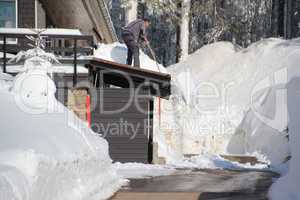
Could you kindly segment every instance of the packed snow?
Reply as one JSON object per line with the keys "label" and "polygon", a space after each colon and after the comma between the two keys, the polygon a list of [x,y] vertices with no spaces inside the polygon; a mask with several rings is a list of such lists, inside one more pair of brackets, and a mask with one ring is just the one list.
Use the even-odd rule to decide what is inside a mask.
{"label": "packed snow", "polygon": [[116,170],[117,170],[117,174],[123,178],[130,179],[139,179],[152,177],[163,176],[171,175],[175,173],[176,171],[175,167],[163,165],[151,165],[139,163],[118,163],[118,162],[113,165]]}
{"label": "packed snow", "polygon": [[[106,60],[113,61],[119,63],[126,64],[127,54],[127,48],[125,44],[123,44],[116,42],[117,43],[107,44],[98,44],[98,48],[95,50],[94,55],[95,57],[100,58]],[[157,65],[157,63],[143,52],[143,51],[140,50],[140,56],[141,68],[144,69],[163,73],[167,73],[167,71],[165,67],[160,64]]]}
{"label": "packed snow", "polygon": [[269,170],[267,163],[263,163],[252,165],[249,163],[243,164],[236,162],[232,162],[223,158],[219,155],[203,154],[204,155],[195,156],[188,158],[181,159],[165,165],[153,165],[138,163],[117,163],[119,162],[113,164],[114,168],[117,170],[117,174],[123,178],[130,179],[142,179],[161,176],[165,176],[174,175],[180,170],[203,169],[216,169],[239,170],[249,170],[253,169],[258,170]]}
{"label": "packed snow", "polygon": [[223,158],[219,155],[205,154],[200,154],[202,155],[193,156],[190,158],[184,158],[180,160],[176,161],[173,161],[168,164],[168,166],[172,166],[177,168],[196,169],[216,169],[237,170],[252,170],[250,169],[257,170],[269,170],[269,167],[267,163],[258,163],[254,165],[250,163],[246,163],[244,164],[236,162],[233,162],[229,160]]}
{"label": "packed snow", "polygon": [[42,200],[52,199],[77,200],[107,199],[117,191],[125,182],[117,174],[112,165],[112,161],[109,156],[108,149],[108,143],[88,128],[86,123],[82,121],[55,99],[55,94],[56,88],[54,83],[47,74],[51,67],[50,58],[46,60],[44,54],[42,56],[36,55],[26,59],[24,66],[26,70],[15,77],[0,73],[1,132],[0,149],[0,195],[3,200]]}

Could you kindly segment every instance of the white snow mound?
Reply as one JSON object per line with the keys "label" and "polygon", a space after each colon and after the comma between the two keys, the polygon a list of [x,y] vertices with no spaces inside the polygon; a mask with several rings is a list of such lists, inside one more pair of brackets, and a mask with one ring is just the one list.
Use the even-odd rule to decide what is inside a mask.
{"label": "white snow mound", "polygon": [[[98,49],[94,51],[94,56],[102,59],[117,62],[117,63],[126,64],[127,54],[127,48],[125,44],[123,44],[116,42],[117,43],[107,44],[98,44]],[[143,51],[140,51],[140,58],[141,68],[144,69],[163,73],[167,73],[167,71],[165,67],[160,64],[158,69],[156,62],[145,54]]]}
{"label": "white snow mound", "polygon": [[[31,66],[24,66],[29,70],[20,74],[15,78],[0,73],[1,134],[0,135],[0,192],[1,200],[51,200],[55,199],[60,200],[99,200],[108,198],[122,186],[123,182],[116,173],[108,152],[108,143],[87,127],[86,123],[77,118],[73,113],[66,108],[55,99],[55,87],[54,82],[47,76],[47,69]],[[41,61],[39,57],[29,59],[34,62],[25,62],[25,65],[31,65],[36,62],[38,66]]]}
{"label": "white snow mound", "polygon": [[[173,148],[181,148],[181,154],[200,154],[206,152],[214,154],[241,154],[245,155],[260,154],[268,159],[272,165],[282,164],[290,153],[287,136],[287,125],[288,121],[286,105],[286,94],[279,88],[286,89],[286,72],[289,66],[298,61],[299,54],[299,40],[286,41],[279,39],[270,38],[256,43],[246,49],[242,49],[227,42],[221,42],[207,45],[188,57],[185,61],[168,68],[172,76],[173,83],[171,100],[162,104],[163,125],[168,128],[162,127],[162,133],[173,131],[174,139],[182,143]],[[278,100],[278,92],[282,92]]]}

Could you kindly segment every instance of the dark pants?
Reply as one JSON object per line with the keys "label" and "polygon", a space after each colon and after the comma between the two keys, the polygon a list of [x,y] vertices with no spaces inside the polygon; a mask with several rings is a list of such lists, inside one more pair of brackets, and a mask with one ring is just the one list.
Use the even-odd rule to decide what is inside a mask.
{"label": "dark pants", "polygon": [[122,37],[128,49],[127,58],[127,65],[132,65],[132,61],[134,60],[134,67],[140,68],[139,48],[139,47],[138,43],[134,40],[134,36],[132,34],[124,33],[123,32]]}

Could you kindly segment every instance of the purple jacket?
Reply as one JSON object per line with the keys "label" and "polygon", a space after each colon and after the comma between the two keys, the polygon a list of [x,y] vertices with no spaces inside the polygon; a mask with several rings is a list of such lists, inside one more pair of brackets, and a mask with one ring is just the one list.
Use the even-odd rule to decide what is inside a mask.
{"label": "purple jacket", "polygon": [[140,37],[143,40],[147,40],[146,33],[146,29],[144,23],[144,21],[140,19],[139,19],[130,23],[125,27],[123,29],[123,33],[131,33],[134,37],[134,39],[137,43]]}

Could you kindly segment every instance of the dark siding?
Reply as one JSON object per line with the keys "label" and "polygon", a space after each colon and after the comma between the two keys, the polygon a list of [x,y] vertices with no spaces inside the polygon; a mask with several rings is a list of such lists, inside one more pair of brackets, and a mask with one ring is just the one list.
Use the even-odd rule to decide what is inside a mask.
{"label": "dark siding", "polygon": [[35,0],[18,0],[18,28],[34,28],[35,26]]}
{"label": "dark siding", "polygon": [[[125,162],[136,162],[149,163],[149,153],[148,122],[149,108],[150,98],[146,97],[144,98],[140,98],[136,101],[130,101],[130,93],[129,89],[118,89],[106,88],[104,89],[98,89],[97,96],[92,96],[92,104],[96,102],[96,107],[92,113],[92,126],[93,130],[103,135],[109,143],[110,155],[114,161]],[[128,107],[121,112],[108,114],[102,111],[108,111],[117,110],[126,105],[129,101],[130,102]],[[129,124],[137,130],[136,135],[131,129],[126,131],[124,128],[119,127]],[[148,91],[144,91],[139,93],[143,95],[150,93]],[[139,107],[143,110],[142,112],[137,108],[136,103],[138,103]],[[105,134],[104,128],[109,131]],[[103,109],[99,108],[102,106]]]}
{"label": "dark siding", "polygon": [[[18,28],[35,28],[35,0],[18,0]],[[25,39],[19,39],[18,42],[19,45],[23,47],[22,50],[27,50],[25,49],[29,48],[28,44],[33,42]]]}

